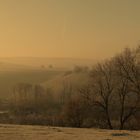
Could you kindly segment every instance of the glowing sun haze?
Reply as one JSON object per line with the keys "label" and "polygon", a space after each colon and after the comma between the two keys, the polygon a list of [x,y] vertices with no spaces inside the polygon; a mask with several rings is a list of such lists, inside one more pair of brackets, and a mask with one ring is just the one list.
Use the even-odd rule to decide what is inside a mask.
{"label": "glowing sun haze", "polygon": [[128,45],[131,47],[135,47],[139,43],[140,37],[140,0],[0,0],[0,57],[24,56],[41,57],[69,57],[88,58],[99,59],[108,57],[113,55],[121,50]]}

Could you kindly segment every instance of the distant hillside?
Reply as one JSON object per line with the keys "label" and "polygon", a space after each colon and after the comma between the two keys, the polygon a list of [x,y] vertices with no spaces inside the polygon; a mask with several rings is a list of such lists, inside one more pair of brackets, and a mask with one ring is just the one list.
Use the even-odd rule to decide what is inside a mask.
{"label": "distant hillside", "polygon": [[67,69],[72,68],[76,65],[85,66],[85,65],[87,66],[91,66],[95,64],[96,62],[95,60],[89,59],[82,59],[66,58],[49,58],[41,57],[43,58],[39,57],[13,57],[9,58],[0,58],[0,61],[3,62],[16,64],[21,65],[23,65],[35,67],[40,67],[44,66],[43,67],[47,68],[51,66],[51,68],[63,69]]}
{"label": "distant hillside", "polygon": [[37,84],[41,84],[46,88],[52,88],[54,93],[58,94],[63,91],[64,86],[72,86],[73,89],[78,87],[81,86],[87,82],[88,78],[88,73],[86,72],[82,72],[78,73],[78,72],[67,73],[66,71],[72,70],[75,66],[93,66],[96,62],[92,60],[83,59],[85,60],[80,59],[62,58],[0,58],[0,97],[10,97],[13,91],[13,87],[18,83],[27,82],[25,83]]}
{"label": "distant hillside", "polygon": [[24,70],[28,70],[35,69],[33,67],[25,65],[17,64],[8,62],[4,62],[0,61],[0,71],[5,71],[3,72],[10,71],[15,71]]}
{"label": "distant hillside", "polygon": [[0,98],[6,98],[10,97],[13,93],[13,88],[16,84],[21,83],[40,84],[57,76],[58,75],[60,75],[64,72],[62,71],[56,71],[40,70],[34,70],[30,69],[26,70],[20,69],[21,70],[11,71],[0,71]]}
{"label": "distant hillside", "polygon": [[69,92],[69,90],[72,90],[74,92],[81,88],[82,87],[88,84],[89,80],[90,80],[89,77],[89,72],[81,72],[75,73],[77,72],[73,72],[67,75],[60,75],[56,77],[52,78],[54,79],[49,80],[44,83],[41,84],[44,86],[47,90],[47,88],[51,90],[54,95],[56,95],[56,96],[61,94],[63,92]]}

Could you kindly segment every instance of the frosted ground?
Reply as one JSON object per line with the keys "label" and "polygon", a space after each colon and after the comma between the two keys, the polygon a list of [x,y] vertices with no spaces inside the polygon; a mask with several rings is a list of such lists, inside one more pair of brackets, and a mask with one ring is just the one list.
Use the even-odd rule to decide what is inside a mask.
{"label": "frosted ground", "polygon": [[69,128],[54,127],[38,126],[34,126],[8,125],[2,125],[1,123],[0,128],[0,140],[140,140],[140,131],[121,131],[115,130],[115,131],[96,129],[87,129]]}

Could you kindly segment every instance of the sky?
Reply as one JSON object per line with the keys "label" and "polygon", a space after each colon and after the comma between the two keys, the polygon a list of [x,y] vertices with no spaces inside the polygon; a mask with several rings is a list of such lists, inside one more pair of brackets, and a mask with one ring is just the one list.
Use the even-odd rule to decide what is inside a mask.
{"label": "sky", "polygon": [[140,44],[140,0],[0,0],[0,57],[59,57],[84,58],[101,59],[105,58],[110,57],[119,52],[124,48],[128,46],[133,48]]}

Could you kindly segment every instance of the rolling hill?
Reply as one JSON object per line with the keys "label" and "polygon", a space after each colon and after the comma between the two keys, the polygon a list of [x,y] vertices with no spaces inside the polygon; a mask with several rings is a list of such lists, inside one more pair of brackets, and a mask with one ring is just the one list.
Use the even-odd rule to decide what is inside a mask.
{"label": "rolling hill", "polygon": [[95,63],[94,62],[93,60],[81,59],[61,58],[33,58],[31,57],[27,58],[22,57],[18,58],[0,58],[0,98],[4,97],[8,98],[7,97],[11,96],[12,92],[13,92],[13,88],[16,84],[20,83],[41,84],[46,88],[52,88],[54,91],[54,93],[60,93],[63,88],[65,83],[65,86],[72,86],[73,88],[77,88],[87,81],[87,77],[88,77],[87,73],[72,73],[65,75],[64,73],[69,70],[70,70],[75,66],[77,65],[82,66],[91,66]]}
{"label": "rolling hill", "polygon": [[0,98],[6,98],[10,97],[13,92],[13,88],[16,84],[21,83],[22,83],[39,84],[46,81],[51,79],[56,76],[64,72],[62,71],[57,71],[39,70],[32,69],[28,70],[24,70],[8,71],[0,71]]}

